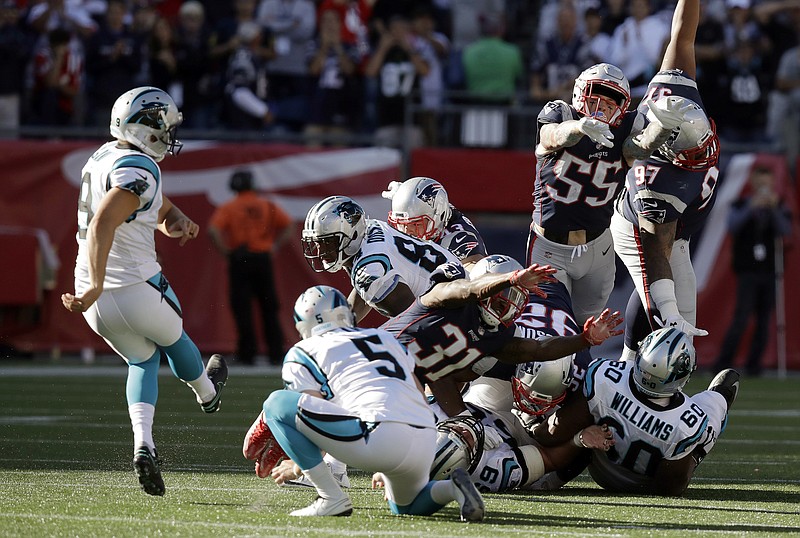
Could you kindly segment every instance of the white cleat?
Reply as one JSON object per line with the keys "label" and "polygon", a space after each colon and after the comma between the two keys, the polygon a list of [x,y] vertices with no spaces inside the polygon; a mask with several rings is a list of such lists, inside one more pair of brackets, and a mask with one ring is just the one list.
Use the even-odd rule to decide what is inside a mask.
{"label": "white cleat", "polygon": [[350,516],[353,511],[353,506],[350,498],[347,496],[337,500],[325,499],[319,497],[310,505],[302,509],[296,510],[290,513],[291,516],[305,517],[306,516]]}
{"label": "white cleat", "polygon": [[450,477],[455,486],[456,496],[456,500],[460,507],[461,521],[479,521],[483,520],[485,512],[485,507],[484,502],[480,493],[472,482],[468,473],[462,468],[457,468],[452,473]]}

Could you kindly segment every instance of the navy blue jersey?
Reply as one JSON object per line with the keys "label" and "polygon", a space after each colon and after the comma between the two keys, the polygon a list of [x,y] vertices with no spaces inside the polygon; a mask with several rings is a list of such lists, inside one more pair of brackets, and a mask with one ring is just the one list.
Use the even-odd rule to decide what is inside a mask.
{"label": "navy blue jersey", "polygon": [[[680,168],[662,158],[656,151],[649,159],[635,162],[627,175],[626,188],[622,195],[620,209],[627,220],[637,226],[641,217],[656,224],[677,221],[676,239],[689,239],[703,224],[715,203],[715,191],[719,170],[715,167],[705,171],[693,171]],[[695,82],[678,70],[660,71],[650,83],[647,95],[655,99],[671,95],[676,95],[692,100],[705,110]],[[640,105],[640,109],[646,111],[646,105]]]}
{"label": "navy blue jersey", "polygon": [[454,254],[460,261],[474,255],[479,255],[485,257],[488,253],[484,242],[479,232],[472,222],[460,211],[451,205],[451,216],[446,225],[442,238],[438,241],[440,245],[444,247]]}
{"label": "navy blue jersey", "polygon": [[[529,301],[522,315],[515,321],[515,336],[530,339],[540,339],[555,336],[569,336],[582,333],[582,329],[575,321],[569,292],[562,282],[558,282],[538,284],[540,288],[548,294],[547,298],[542,298],[534,294],[530,294]],[[572,381],[569,388],[573,392],[578,390],[585,374],[586,368],[592,359],[588,349],[578,351],[573,360],[572,373]],[[497,363],[484,375],[509,381],[514,376],[517,366],[503,363]]]}
{"label": "navy blue jersey", "polygon": [[[534,200],[533,222],[548,230],[563,232],[574,230],[603,230],[608,228],[613,211],[613,200],[624,183],[628,166],[623,157],[622,149],[623,143],[635,129],[639,130],[644,122],[636,111],[626,112],[619,127],[610,127],[614,136],[612,148],[607,148],[584,136],[573,146],[544,155],[537,154],[536,173],[533,196]],[[537,147],[542,126],[549,123],[560,123],[570,120],[577,120],[582,117],[573,107],[562,101],[554,101],[546,104],[538,116]]]}
{"label": "navy blue jersey", "polygon": [[426,308],[418,299],[402,313],[386,322],[381,328],[391,333],[405,346],[416,361],[416,373],[423,382],[433,382],[447,375],[470,368],[485,356],[490,355],[505,345],[514,335],[513,327],[501,327],[495,331],[489,331],[481,321],[479,305],[475,302],[459,308]]}

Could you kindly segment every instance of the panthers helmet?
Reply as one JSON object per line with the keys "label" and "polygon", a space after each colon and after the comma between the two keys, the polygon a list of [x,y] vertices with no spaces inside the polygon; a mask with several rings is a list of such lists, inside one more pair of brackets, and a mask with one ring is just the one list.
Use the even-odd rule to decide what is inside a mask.
{"label": "panthers helmet", "polygon": [[111,110],[110,134],[117,139],[126,141],[157,161],[161,161],[166,154],[177,155],[183,145],[176,137],[177,127],[183,122],[183,117],[173,99],[164,91],[154,87],[139,87],[122,94],[116,101]]}
{"label": "panthers helmet", "polygon": [[315,272],[336,272],[342,269],[347,261],[358,253],[365,235],[367,226],[365,213],[362,207],[350,198],[343,196],[331,196],[315,204],[307,214],[302,232],[303,252],[307,262]]}
{"label": "panthers helmet", "polygon": [[515,375],[512,379],[512,392],[517,408],[525,413],[536,416],[544,414],[563,401],[572,377],[572,362],[574,354],[554,361],[524,363],[517,366]]}
{"label": "panthers helmet", "polygon": [[303,339],[322,334],[337,328],[351,328],[355,326],[355,318],[351,308],[344,295],[338,290],[332,287],[320,285],[311,287],[302,293],[295,302],[293,314],[295,326]]}
{"label": "panthers helmet", "polygon": [[635,359],[633,371],[634,383],[641,392],[650,397],[668,397],[682,390],[696,367],[696,354],[690,337],[684,333],[672,327],[658,329],[651,333],[641,341]]}
{"label": "panthers helmet", "polygon": [[451,210],[447,193],[443,186],[436,180],[426,177],[413,177],[402,183],[393,194],[392,201],[392,208],[388,215],[388,223],[399,231],[421,239],[435,241],[440,239],[451,216]]}
{"label": "panthers helmet", "polygon": [[456,468],[463,468],[470,473],[475,470],[482,457],[485,438],[484,426],[479,420],[472,416],[466,415],[460,415],[443,420],[437,424],[437,439],[436,450],[429,477],[433,480],[442,480],[448,478]]}
{"label": "panthers helmet", "polygon": [[[701,107],[693,101],[679,96],[664,97],[671,100],[688,102],[691,106],[686,119],[678,128],[674,129],[670,136],[659,148],[659,153],[666,159],[675,165],[686,170],[701,171],[707,170],[716,165],[719,158],[720,146],[715,124],[705,113]],[[652,113],[648,111],[648,119],[653,120]]]}
{"label": "panthers helmet", "polygon": [[[629,82],[620,69],[612,64],[600,63],[586,69],[576,78],[573,89],[572,105],[579,113],[596,119],[612,126],[618,126],[621,122],[631,103],[630,86]],[[610,98],[614,104],[614,110],[609,118],[602,114],[598,115],[598,109],[601,97]]]}
{"label": "panthers helmet", "polygon": [[[500,325],[509,326],[521,315],[528,302],[529,295],[528,291],[520,286],[510,286],[502,291],[480,302],[480,312],[482,320],[490,327],[496,327]],[[470,279],[473,280],[487,273],[506,273],[524,269],[517,261],[509,256],[496,254],[487,256],[476,263],[470,271]]]}

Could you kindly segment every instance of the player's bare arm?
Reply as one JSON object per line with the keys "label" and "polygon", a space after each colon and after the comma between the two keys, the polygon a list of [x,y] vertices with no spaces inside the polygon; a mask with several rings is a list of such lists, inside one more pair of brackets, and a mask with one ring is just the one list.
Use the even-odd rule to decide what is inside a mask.
{"label": "player's bare arm", "polygon": [[671,25],[671,35],[661,65],[660,70],[681,69],[692,79],[696,78],[695,40],[700,14],[700,0],[679,0],[675,8]]}
{"label": "player's bare arm", "polygon": [[379,312],[388,317],[393,317],[401,313],[406,309],[414,302],[416,298],[414,294],[408,286],[402,282],[398,282],[395,287],[385,298],[374,306]]}
{"label": "player's bare arm", "polygon": [[655,472],[654,478],[650,484],[651,491],[645,493],[664,496],[679,496],[683,494],[687,488],[698,464],[698,460],[694,454],[690,454],[678,460],[661,460]]}
{"label": "player's bare arm", "polygon": [[540,140],[536,148],[537,157],[576,145],[583,136],[587,136],[595,142],[606,147],[613,147],[613,135],[608,124],[589,117],[584,117],[579,120],[569,120],[559,123],[548,123],[543,125],[540,130]]}
{"label": "player's bare arm", "polygon": [[645,261],[646,271],[652,283],[662,279],[672,280],[673,276],[669,261],[671,254],[677,226],[677,221],[661,223],[656,223],[639,216],[639,227],[643,257]]}
{"label": "player's bare arm", "polygon": [[108,256],[113,243],[116,230],[138,208],[139,198],[132,192],[115,187],[104,196],[88,227],[87,234],[88,271],[91,285],[79,298],[69,293],[62,294],[62,303],[67,310],[74,312],[82,312],[87,310],[100,296],[103,290]]}
{"label": "player's bare arm", "polygon": [[167,236],[180,239],[179,245],[183,246],[189,239],[193,239],[197,237],[199,232],[199,226],[189,218],[165,196],[162,196],[163,201],[158,216],[158,229]]}
{"label": "player's bare arm", "polygon": [[370,311],[371,308],[358,293],[356,289],[353,289],[348,297],[348,301],[355,316],[356,323],[358,323],[365,318]]}
{"label": "player's bare arm", "polygon": [[594,345],[598,345],[611,337],[622,334],[622,330],[615,328],[623,322],[620,312],[612,312],[606,308],[595,320],[594,315],[585,321],[583,332],[577,335],[567,336],[558,336],[536,340],[516,337],[512,338],[506,345],[493,354],[499,361],[512,364],[520,364],[532,361],[545,362],[558,359],[572,354]]}
{"label": "player's bare arm", "polygon": [[578,392],[563,405],[556,410],[548,419],[535,427],[532,433],[535,440],[543,446],[550,447],[558,446],[570,441],[583,429],[595,423],[590,412],[586,398],[582,393]]}
{"label": "player's bare arm", "polygon": [[557,271],[551,267],[535,264],[525,269],[507,273],[487,273],[473,280],[459,279],[454,281],[439,283],[419,299],[424,306],[431,308],[456,308],[485,299],[512,286],[518,285],[534,293],[542,294],[537,284],[543,282],[551,282],[555,280],[551,275]]}
{"label": "player's bare arm", "polygon": [[630,135],[623,143],[623,157],[630,167],[635,160],[645,160],[667,140],[672,132],[672,129],[666,128],[657,122],[651,122],[642,131]]}

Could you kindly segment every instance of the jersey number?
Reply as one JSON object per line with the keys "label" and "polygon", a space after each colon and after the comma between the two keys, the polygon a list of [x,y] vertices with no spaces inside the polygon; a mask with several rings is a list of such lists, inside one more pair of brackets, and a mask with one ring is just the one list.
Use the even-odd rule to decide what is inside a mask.
{"label": "jersey number", "polygon": [[394,237],[395,246],[403,257],[416,264],[431,274],[438,266],[447,262],[446,256],[439,252],[429,245],[417,242],[407,237],[402,237],[398,235]]}
{"label": "jersey number", "polygon": [[91,174],[87,172],[82,177],[79,194],[78,207],[78,237],[81,239],[86,239],[89,224],[93,216],[91,208],[92,203],[91,182]]}
{"label": "jersey number", "polygon": [[[564,204],[571,204],[577,202],[581,197],[584,189],[585,181],[580,181],[567,176],[575,174],[589,178],[591,184],[597,189],[606,193],[601,198],[596,196],[586,196],[584,202],[591,207],[603,207],[613,199],[620,182],[606,180],[610,171],[613,175],[621,170],[622,166],[620,161],[612,162],[598,160],[594,164],[576,157],[565,152],[555,165],[553,171],[556,179],[566,184],[569,188],[562,194],[563,189],[557,189],[551,185],[546,186],[547,192],[551,198]],[[574,172],[570,173],[574,165]]]}
{"label": "jersey number", "polygon": [[450,373],[467,368],[482,357],[482,353],[476,349],[468,347],[468,341],[462,330],[449,322],[441,327],[446,337],[445,342],[451,342],[446,347],[438,344],[433,345],[429,353],[426,356],[416,339],[408,345],[409,352],[415,357],[416,365],[425,371],[428,380],[435,381]]}
{"label": "jersey number", "polygon": [[375,368],[377,372],[388,377],[396,378],[402,380],[406,380],[406,375],[402,368],[398,363],[396,358],[388,351],[384,348],[379,336],[374,335],[364,337],[351,340],[355,346],[364,356],[368,361],[377,361],[381,360],[389,362],[393,365],[393,370],[386,366],[379,366]]}

